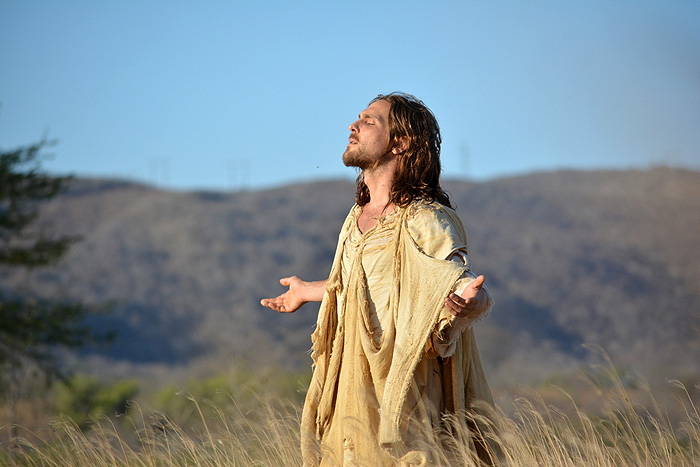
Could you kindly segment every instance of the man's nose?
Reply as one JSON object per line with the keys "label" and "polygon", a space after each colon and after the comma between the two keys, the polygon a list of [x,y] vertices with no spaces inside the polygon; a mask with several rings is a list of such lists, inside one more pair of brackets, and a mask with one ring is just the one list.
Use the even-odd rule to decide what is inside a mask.
{"label": "man's nose", "polygon": [[357,126],[358,121],[354,121],[349,127],[349,130],[354,133],[358,132],[358,124]]}

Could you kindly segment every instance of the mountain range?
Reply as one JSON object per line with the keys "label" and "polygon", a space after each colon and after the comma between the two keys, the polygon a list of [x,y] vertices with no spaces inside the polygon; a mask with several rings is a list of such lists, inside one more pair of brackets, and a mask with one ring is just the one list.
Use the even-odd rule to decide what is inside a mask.
{"label": "mountain range", "polygon": [[[93,327],[117,331],[117,339],[108,349],[87,351],[80,358],[105,372],[125,374],[176,371],[212,371],[237,363],[305,370],[312,363],[307,353],[318,307],[310,303],[294,314],[278,314],[259,305],[260,299],[284,292],[277,279],[293,274],[314,281],[328,275],[340,227],[354,201],[354,183],[344,180],[301,183],[270,189],[229,192],[175,191],[121,180],[75,179],[64,193],[42,207],[40,225],[50,233],[83,237],[56,266],[29,271],[3,270],[0,287],[60,299],[113,304],[110,312],[92,320]],[[599,349],[607,353],[616,365],[631,369],[649,378],[681,378],[700,381],[700,172],[659,166],[645,170],[607,171],[553,171],[481,182],[448,179],[442,182],[467,230],[472,268],[484,276],[497,305],[490,316],[476,325],[481,354],[493,385],[543,381],[551,374],[568,371],[590,363]]]}

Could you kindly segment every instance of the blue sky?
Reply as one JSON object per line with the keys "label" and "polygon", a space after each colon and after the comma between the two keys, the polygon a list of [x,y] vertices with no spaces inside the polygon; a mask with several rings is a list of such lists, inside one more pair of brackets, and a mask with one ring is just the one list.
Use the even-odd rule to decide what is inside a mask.
{"label": "blue sky", "polygon": [[54,173],[135,179],[175,189],[212,189],[265,188],[293,182],[355,176],[354,170],[344,167],[340,159],[347,142],[349,124],[376,94],[398,90],[415,94],[435,112],[443,132],[443,176],[482,180],[543,170],[646,167],[662,164],[700,169],[700,1],[506,1],[490,0],[443,2],[383,1],[364,2],[298,1],[76,1],[0,0],[0,148],[9,149],[47,137],[60,140],[44,166]]}

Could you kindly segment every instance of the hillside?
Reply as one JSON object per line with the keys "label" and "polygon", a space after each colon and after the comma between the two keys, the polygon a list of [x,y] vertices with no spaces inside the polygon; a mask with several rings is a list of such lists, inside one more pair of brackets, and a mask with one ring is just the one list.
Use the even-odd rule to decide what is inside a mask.
{"label": "hillside", "polygon": [[[473,268],[487,276],[487,283],[498,304],[490,318],[477,326],[488,373],[495,383],[539,381],[555,371],[566,371],[587,361],[589,354],[583,344],[599,345],[609,352],[616,364],[632,368],[651,378],[700,378],[700,176],[698,172],[661,168],[644,171],[554,172],[476,183],[451,180],[444,182],[468,231]],[[83,236],[58,267],[38,270],[30,274],[2,271],[0,286],[98,302],[116,300],[113,313],[97,322],[98,326],[116,328],[119,336],[113,347],[99,357],[100,367],[119,372],[151,371],[155,368],[215,368],[241,360],[257,366],[309,367],[309,337],[315,322],[317,306],[308,305],[294,315],[279,315],[258,305],[261,297],[277,295],[283,290],[276,280],[291,273],[313,280],[328,274],[339,229],[354,197],[354,184],[342,180],[292,185],[270,190],[234,192],[175,192],[119,181],[78,179],[71,189],[43,209],[42,222],[59,232]]]}

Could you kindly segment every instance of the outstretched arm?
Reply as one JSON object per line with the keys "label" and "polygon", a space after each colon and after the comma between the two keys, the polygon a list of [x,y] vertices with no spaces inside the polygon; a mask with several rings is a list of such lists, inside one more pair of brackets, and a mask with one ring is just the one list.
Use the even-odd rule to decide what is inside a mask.
{"label": "outstretched arm", "polygon": [[469,272],[469,276],[475,280],[456,288],[458,293],[450,293],[444,302],[445,310],[450,314],[443,313],[436,327],[432,340],[432,349],[439,355],[443,357],[450,357],[454,352],[456,348],[457,337],[459,336],[476,321],[487,314],[493,305],[493,300],[484,284],[485,279],[483,275],[476,277]]}
{"label": "outstretched arm", "polygon": [[313,301],[320,302],[323,298],[327,280],[307,282],[296,276],[292,276],[280,279],[280,283],[284,286],[290,287],[286,292],[275,298],[262,299],[260,303],[264,306],[279,312],[286,313],[295,312],[306,303]]}

